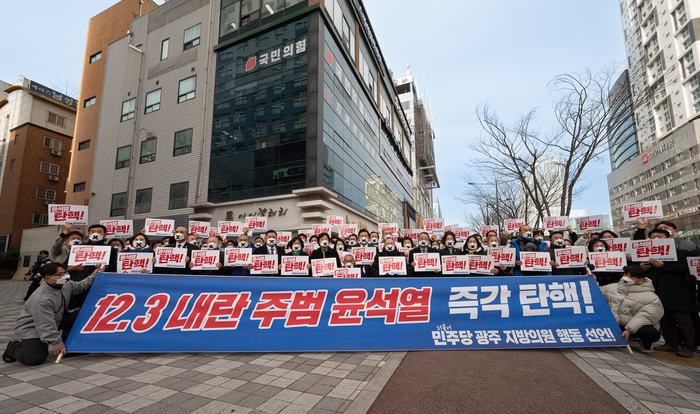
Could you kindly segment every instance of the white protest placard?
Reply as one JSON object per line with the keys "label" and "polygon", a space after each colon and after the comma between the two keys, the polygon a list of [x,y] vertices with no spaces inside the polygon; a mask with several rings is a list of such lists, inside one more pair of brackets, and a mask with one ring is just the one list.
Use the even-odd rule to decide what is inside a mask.
{"label": "white protest placard", "polygon": [[314,235],[313,230],[311,229],[306,229],[304,230],[298,230],[298,235],[302,235],[302,234],[306,235],[307,239],[312,236]]}
{"label": "white protest placard", "polygon": [[398,235],[399,233],[399,228],[398,223],[380,223],[378,229],[380,230],[378,231],[380,235],[382,234],[384,230],[388,229],[392,231],[392,235]]}
{"label": "white protest placard", "polygon": [[74,266],[81,265],[88,266],[109,265],[110,257],[113,247],[105,245],[76,245],[71,246],[68,266]]}
{"label": "white protest placard", "polygon": [[450,232],[450,231],[454,233],[457,228],[459,228],[459,224],[452,224],[450,225],[445,225],[444,227],[444,231],[446,232]]}
{"label": "white protest placard", "polygon": [[420,272],[424,272],[437,271],[441,269],[440,257],[440,253],[414,253],[415,270]]}
{"label": "white protest placard", "polygon": [[352,234],[357,234],[358,229],[358,225],[354,224],[341,224],[339,227],[339,232],[341,237],[347,237]]}
{"label": "white protest placard", "polygon": [[589,255],[589,262],[595,266],[594,271],[599,272],[622,272],[624,267],[627,266],[626,256],[624,252],[605,252],[595,253],[591,252]]}
{"label": "white protest placard", "polygon": [[525,220],[523,219],[509,219],[504,222],[505,227],[505,231],[509,232],[510,233],[515,232],[519,232],[520,227],[521,227],[525,225]]}
{"label": "white protest placard", "polygon": [[142,270],[146,270],[146,273],[152,273],[153,265],[153,259],[154,255],[151,253],[119,253],[117,261],[117,273],[143,273]]}
{"label": "white protest placard", "polygon": [[155,253],[156,260],[155,267],[178,268],[186,268],[186,258],[188,253],[188,249],[184,248],[156,248]]}
{"label": "white protest placard", "polygon": [[458,230],[453,233],[455,233],[455,237],[460,241],[466,241],[471,233],[471,229],[467,227],[463,227],[455,230]]}
{"label": "white protest placard", "polygon": [[48,207],[49,225],[62,225],[68,223],[79,225],[87,225],[88,217],[88,206],[74,205],[66,205],[50,204]]}
{"label": "white protest placard", "polygon": [[282,256],[282,263],[281,276],[308,276],[309,256],[303,256]]}
{"label": "white protest placard", "polygon": [[200,250],[192,251],[191,261],[193,264],[192,270],[218,270],[217,264],[219,263],[220,252],[217,248],[217,250]]}
{"label": "white protest placard", "polygon": [[606,238],[600,239],[607,243],[610,252],[620,252],[631,255],[631,242],[630,238]]}
{"label": "white protest placard", "polygon": [[404,253],[406,260],[408,260],[411,248],[407,248],[399,247],[398,250],[399,251],[402,253]]}
{"label": "white protest placard", "polygon": [[325,233],[330,234],[331,230],[331,226],[326,224],[315,224],[313,225],[312,226],[313,230],[313,234],[317,236],[320,234]]}
{"label": "white protest placard", "polygon": [[410,238],[415,242],[418,238],[419,234],[423,231],[419,229],[405,229],[401,230],[401,235],[405,238]]}
{"label": "white protest placard", "polygon": [[117,238],[122,239],[126,238],[127,239],[133,236],[133,220],[104,220],[99,223],[104,226],[107,230],[105,234],[105,239]]}
{"label": "white protest placard", "polygon": [[497,236],[499,233],[499,227],[490,225],[488,226],[480,226],[479,231],[482,237],[482,238],[486,238],[486,236],[489,231],[495,231]]}
{"label": "white protest placard", "polygon": [[267,217],[246,217],[246,228],[253,233],[267,232]]}
{"label": "white protest placard", "polygon": [[219,232],[222,237],[236,237],[242,235],[242,227],[243,227],[241,222],[227,221],[219,221],[218,224]]}
{"label": "white protest placard", "polygon": [[486,253],[494,258],[495,266],[503,265],[509,267],[514,267],[515,263],[516,249],[508,247],[500,247],[496,248],[489,248]]}
{"label": "white protest placard", "polygon": [[388,275],[406,275],[406,260],[401,256],[379,256],[378,259],[379,273],[381,276]]}
{"label": "white protest placard", "polygon": [[326,224],[332,227],[337,227],[341,226],[344,222],[344,220],[342,216],[326,216]]}
{"label": "white protest placard", "polygon": [[469,263],[468,256],[464,255],[456,255],[454,256],[442,256],[442,271],[443,275],[452,275],[469,274]]}
{"label": "white protest placard", "polygon": [[278,275],[278,255],[253,255],[252,261],[254,266],[250,272],[253,275]]}
{"label": "white protest placard", "polygon": [[543,219],[544,225],[546,230],[567,230],[568,226],[568,216],[550,216],[552,217],[547,217]]}
{"label": "white protest placard", "polygon": [[662,203],[659,199],[652,201],[646,201],[628,204],[624,204],[622,208],[623,212],[624,221],[635,221],[639,218],[654,219],[664,218]]}
{"label": "white protest placard", "polygon": [[700,280],[700,274],[699,276],[700,268],[700,257],[687,257],[687,261],[689,268],[690,272],[694,277],[695,275],[696,280]]}
{"label": "white protest placard", "polygon": [[547,252],[520,252],[520,260],[522,261],[521,270],[524,271],[551,272],[550,258],[550,254]]}
{"label": "white protest placard", "polygon": [[220,229],[217,227],[210,227],[209,229],[209,233],[208,237],[220,236]]}
{"label": "white protest placard", "polygon": [[424,227],[426,232],[444,233],[444,219],[442,218],[438,218],[436,219],[428,219],[424,221]]}
{"label": "white protest placard", "polygon": [[375,256],[378,250],[374,247],[354,247],[351,251],[355,259],[356,265],[372,265]]}
{"label": "white protest placard", "polygon": [[494,267],[494,257],[487,255],[464,255],[468,260],[469,266],[469,270],[470,274],[477,274],[482,275],[493,276],[492,270]]}
{"label": "white protest placard", "polygon": [[336,258],[326,258],[324,259],[319,259],[311,260],[312,274],[313,277],[333,276],[337,266]]}
{"label": "white protest placard", "polygon": [[586,248],[582,246],[573,246],[557,249],[555,249],[555,261],[559,264],[559,268],[581,268],[586,267]]}
{"label": "white protest placard", "polygon": [[189,233],[194,234],[200,237],[209,237],[209,231],[211,226],[211,222],[189,221]]}
{"label": "white protest placard", "polygon": [[631,247],[631,253],[632,261],[636,262],[643,261],[647,261],[652,259],[660,261],[677,261],[677,256],[674,238],[667,238],[665,239],[653,239],[637,241],[632,240]]}
{"label": "white protest placard", "polygon": [[252,264],[252,248],[226,248],[224,252],[224,264],[227,266],[243,266]]}
{"label": "white protest placard", "polygon": [[281,232],[277,232],[277,245],[280,246],[285,246],[291,240],[292,236],[292,232],[288,232],[280,231]]}
{"label": "white protest placard", "polygon": [[319,245],[315,243],[310,243],[312,244],[305,244],[302,251],[310,255],[315,250],[319,248]]}
{"label": "white protest placard", "polygon": [[339,268],[341,269],[336,269],[333,276],[335,278],[361,278],[361,269],[359,268]]}
{"label": "white protest placard", "polygon": [[145,222],[146,235],[151,236],[172,236],[174,228],[174,220],[156,219],[146,219]]}
{"label": "white protest placard", "polygon": [[604,224],[604,215],[596,215],[594,216],[582,217],[576,219],[576,224],[579,231],[601,231],[605,229]]}

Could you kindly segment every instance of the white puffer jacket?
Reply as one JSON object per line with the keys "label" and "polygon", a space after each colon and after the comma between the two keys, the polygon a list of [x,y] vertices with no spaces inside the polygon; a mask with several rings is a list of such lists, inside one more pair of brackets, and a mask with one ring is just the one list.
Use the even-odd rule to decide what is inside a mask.
{"label": "white puffer jacket", "polygon": [[659,322],[664,313],[663,305],[655,292],[652,282],[649,278],[645,278],[643,283],[639,285],[625,286],[622,280],[617,284],[610,284],[606,285],[601,288],[603,294],[616,320],[620,326],[634,334],[643,326],[650,325],[659,330]]}

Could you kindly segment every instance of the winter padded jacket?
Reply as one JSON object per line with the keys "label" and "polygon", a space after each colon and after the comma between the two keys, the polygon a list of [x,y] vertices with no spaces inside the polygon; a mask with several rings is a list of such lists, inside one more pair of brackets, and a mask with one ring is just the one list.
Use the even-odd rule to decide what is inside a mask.
{"label": "winter padded jacket", "polygon": [[652,281],[648,278],[645,278],[642,284],[627,286],[621,281],[616,284],[610,284],[602,287],[601,290],[616,320],[620,326],[634,334],[643,326],[647,325],[651,325],[658,330],[660,326],[659,322],[664,314],[664,309],[661,301],[655,293]]}

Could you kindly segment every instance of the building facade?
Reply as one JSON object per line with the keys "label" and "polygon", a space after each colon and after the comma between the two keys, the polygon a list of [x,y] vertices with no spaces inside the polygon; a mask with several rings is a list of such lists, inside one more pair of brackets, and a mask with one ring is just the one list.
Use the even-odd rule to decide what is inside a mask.
{"label": "building facade", "polygon": [[132,21],[130,34],[111,43],[106,51],[103,96],[100,108],[89,220],[133,218],[137,229],[146,218],[173,218],[179,226],[190,220],[216,221],[243,221],[250,216],[268,216],[268,227],[280,230],[300,230],[325,220],[326,215],[341,215],[349,222],[373,227],[379,222],[398,222],[402,227],[410,224],[412,180],[410,133],[385,61],[360,0],[288,1],[172,0]]}
{"label": "building facade", "polygon": [[77,112],[73,146],[70,150],[72,154],[70,172],[65,190],[67,204],[88,205],[92,187],[91,179],[94,161],[100,107],[103,99],[103,84],[105,69],[105,58],[108,45],[112,42],[124,36],[130,28],[130,23],[134,19],[158,6],[151,0],[122,0],[111,7],[90,19],[88,25],[83,68],[81,77],[79,103]]}
{"label": "building facade", "polygon": [[48,225],[47,204],[66,202],[64,191],[70,165],[70,151],[75,123],[77,100],[25,78],[21,78],[18,82],[4,89],[4,96],[0,101],[0,129],[2,136],[0,143],[0,196],[3,206],[0,210],[0,251],[5,251],[10,248],[20,248],[23,230],[40,227]]}
{"label": "building facade", "polygon": [[623,223],[622,205],[647,200],[661,200],[666,219],[674,220],[679,226],[681,237],[696,237],[700,227],[698,220],[698,208],[700,204],[697,179],[700,107],[700,74],[696,57],[700,55],[700,4],[694,1],[682,0],[669,2],[657,0],[632,1],[621,0],[620,4],[629,72],[636,133],[639,144],[639,157],[629,159],[626,164],[620,164],[608,177],[609,192],[614,225],[625,234],[635,229],[635,222]]}
{"label": "building facade", "polygon": [[634,114],[632,106],[632,98],[629,80],[629,71],[625,70],[614,84],[611,95],[615,98],[610,118],[616,122],[611,122],[608,132],[608,142],[611,165],[611,169],[614,170],[628,162],[639,154],[639,149],[634,122]]}

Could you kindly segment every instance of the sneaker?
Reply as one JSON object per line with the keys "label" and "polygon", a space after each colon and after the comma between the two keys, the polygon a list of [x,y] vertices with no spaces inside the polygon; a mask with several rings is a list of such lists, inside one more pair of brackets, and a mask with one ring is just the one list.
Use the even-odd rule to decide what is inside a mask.
{"label": "sneaker", "polygon": [[7,347],[2,356],[3,361],[6,363],[11,363],[16,361],[16,359],[11,357],[8,355],[8,351],[10,347],[13,343],[19,342],[21,341],[16,340],[12,340],[8,343]]}
{"label": "sneaker", "polygon": [[639,347],[639,351],[646,354],[651,354],[652,352],[652,351],[651,347],[647,349],[648,348],[644,348],[643,344],[640,343]]}
{"label": "sneaker", "polygon": [[678,356],[686,358],[692,358],[694,355],[694,351],[692,348],[688,347],[683,347],[675,354]]}
{"label": "sneaker", "polygon": [[658,347],[654,347],[654,350],[661,352],[665,352],[674,353],[678,352],[679,350],[677,346],[673,346],[666,344],[663,345]]}

